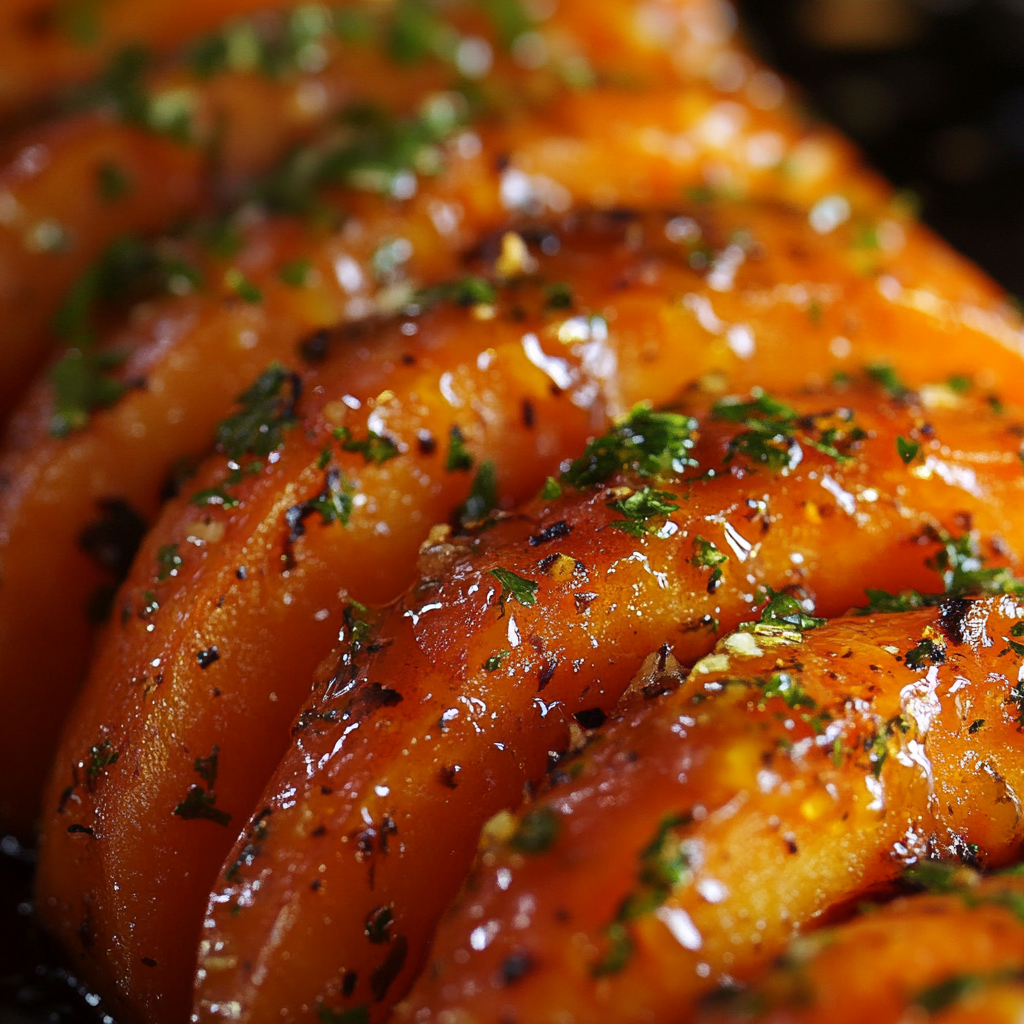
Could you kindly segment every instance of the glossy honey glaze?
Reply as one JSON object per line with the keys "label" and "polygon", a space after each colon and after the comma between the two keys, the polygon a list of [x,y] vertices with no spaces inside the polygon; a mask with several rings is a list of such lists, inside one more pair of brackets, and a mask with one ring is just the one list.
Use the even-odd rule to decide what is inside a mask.
{"label": "glossy honey glaze", "polygon": [[[0,108],[9,113],[0,160],[0,413],[8,422],[0,465],[0,744],[17,768],[0,781],[3,829],[40,838],[36,913],[118,1021],[520,1022],[908,1019],[1017,1020],[1022,995],[1019,884],[1002,870],[1020,858],[1021,585],[1024,405],[1021,320],[994,285],[932,237],[838,137],[799,118],[781,81],[739,46],[732,10],[715,0],[518,3],[263,5],[16,2],[0,13]],[[59,114],[59,91],[84,82],[74,112]],[[875,956],[907,967],[865,978]]]}

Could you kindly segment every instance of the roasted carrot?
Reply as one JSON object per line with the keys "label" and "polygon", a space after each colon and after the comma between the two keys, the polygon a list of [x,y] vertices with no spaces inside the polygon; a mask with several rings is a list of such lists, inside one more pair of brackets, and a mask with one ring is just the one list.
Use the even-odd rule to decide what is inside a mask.
{"label": "roasted carrot", "polygon": [[[801,585],[825,615],[865,600],[864,589],[928,585],[927,551],[915,543],[923,529],[1002,508],[1010,518],[1021,473],[1010,464],[1016,444],[989,418],[989,440],[972,442],[960,431],[961,416],[931,418],[942,449],[956,448],[974,469],[1006,444],[995,476],[973,477],[982,489],[997,488],[1007,497],[983,501],[903,462],[895,439],[910,429],[915,413],[864,391],[842,397],[847,412],[803,419],[763,397],[749,406],[720,405],[701,423],[694,468],[649,479],[612,474],[635,450],[618,435],[596,444],[569,470],[565,482],[601,485],[535,505],[472,540],[428,552],[420,581],[383,621],[372,642],[327,660],[294,729],[294,741],[227,861],[209,906],[200,953],[196,1009],[201,1019],[312,1019],[318,1013],[363,1013],[380,1020],[418,972],[437,916],[453,896],[474,853],[480,828],[491,815],[516,804],[525,786],[540,780],[549,752],[564,748],[573,714],[592,719],[611,712],[647,654],[668,643],[683,666],[706,653],[716,633],[753,616],[765,589]],[[633,424],[650,470],[691,453],[666,441],[666,428]],[[794,401],[803,414],[834,408],[835,394]],[[981,534],[1013,537],[1017,524],[977,520]],[[789,597],[791,621],[804,622],[805,610]],[[96,857],[116,837],[106,836],[86,850]],[[380,937],[373,930],[377,918],[390,922]],[[947,547],[941,565],[958,558]],[[798,417],[784,427],[777,416]]]}
{"label": "roasted carrot", "polygon": [[[1022,826],[1007,795],[1021,786],[1018,672],[1022,655],[1011,646],[1024,621],[1017,599],[1004,597],[975,602],[952,598],[935,609],[842,620],[809,631],[762,626],[726,638],[673,695],[623,715],[577,759],[559,767],[556,786],[514,819],[490,823],[506,837],[488,850],[433,944],[431,963],[398,1018],[408,1020],[579,1022],[692,1019],[696,998],[765,969],[814,918],[898,879],[905,866],[923,871],[940,851],[997,866],[1017,857]],[[899,960],[866,980],[839,945],[821,966],[851,980],[845,1004],[863,1009],[867,1017],[819,1009],[769,1020],[875,1019],[873,1001],[894,997],[885,980],[902,971],[904,1008],[914,983],[914,967]],[[1004,884],[979,938],[979,956],[994,933],[1020,933],[1019,892]],[[957,953],[928,945],[923,972],[947,970]],[[1020,940],[1012,940],[990,969],[1022,965]],[[976,894],[980,904],[1000,890],[998,882]],[[880,934],[868,918],[859,934]],[[927,940],[907,928],[904,943]],[[878,945],[862,950],[866,958],[880,957]],[[965,942],[963,967],[970,969],[970,946]]]}
{"label": "roasted carrot", "polygon": [[902,898],[887,906],[867,905],[864,912],[851,922],[798,937],[787,950],[780,967],[759,978],[749,989],[724,992],[695,1018],[703,1024],[754,1022],[761,1024],[806,1024],[825,1020],[839,1024],[855,1024],[868,1019],[884,1024],[919,1018],[947,1023],[970,1021],[1013,1024],[1024,1007],[1024,879],[1002,874],[980,881],[975,873],[947,864],[927,862],[909,878],[926,878],[932,893]]}

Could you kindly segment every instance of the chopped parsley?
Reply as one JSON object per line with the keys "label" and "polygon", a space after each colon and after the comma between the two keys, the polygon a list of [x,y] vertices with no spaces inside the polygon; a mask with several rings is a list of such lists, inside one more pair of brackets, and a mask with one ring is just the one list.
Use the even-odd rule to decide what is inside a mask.
{"label": "chopped parsley", "polygon": [[[844,409],[825,416],[803,416],[789,406],[763,393],[746,402],[723,400],[714,405],[712,415],[717,419],[740,424],[745,428],[730,440],[725,461],[730,461],[737,455],[743,455],[751,464],[763,465],[775,472],[795,468],[802,459],[802,443],[842,464],[851,460],[850,449],[868,435],[852,423],[852,413]],[[839,423],[822,428],[822,422],[835,420]]]}
{"label": "chopped parsley", "polygon": [[496,568],[488,571],[490,575],[497,579],[501,586],[500,601],[503,607],[507,599],[512,598],[524,606],[534,606],[537,602],[536,593],[539,587],[538,583],[520,576],[509,570],[502,568]]}
{"label": "chopped parsley", "polygon": [[689,874],[689,860],[677,830],[691,823],[690,815],[670,814],[662,819],[650,843],[640,852],[636,886],[623,899],[613,921],[604,930],[606,949],[603,958],[591,967],[592,976],[599,977],[611,975],[623,970],[633,952],[633,944],[628,927],[629,922],[655,911],[666,902],[674,890]]}
{"label": "chopped parsley", "polygon": [[605,483],[617,473],[632,471],[643,477],[669,477],[697,464],[689,455],[695,444],[694,434],[698,422],[690,417],[666,411],[655,411],[645,405],[636,405],[628,417],[606,434],[590,441],[581,457],[575,460],[561,476],[562,481],[578,489]]}
{"label": "chopped parsley", "polygon": [[218,449],[231,460],[237,460],[248,454],[264,457],[281,446],[285,430],[296,424],[295,407],[301,391],[301,383],[298,375],[275,363],[270,366],[247,390],[238,396],[237,401],[243,408],[220,423],[216,436]]}
{"label": "chopped parsley", "polygon": [[336,440],[340,441],[342,450],[361,454],[367,464],[373,463],[378,465],[398,456],[400,452],[395,442],[388,436],[379,434],[372,430],[368,430],[365,439],[357,440],[348,428],[342,427],[334,430],[333,435]]}
{"label": "chopped parsley", "polygon": [[156,577],[157,582],[163,582],[170,578],[178,575],[178,571],[184,561],[179,553],[179,544],[173,543],[159,547],[157,554],[157,563],[158,569]]}
{"label": "chopped parsley", "polygon": [[984,561],[978,550],[976,535],[969,532],[955,538],[944,532],[938,535],[943,548],[926,564],[941,575],[945,593],[953,596],[977,595],[1024,594],[1024,582],[1015,578],[1008,567],[983,568]]}
{"label": "chopped parsley", "polygon": [[339,523],[344,527],[348,526],[354,505],[353,498],[356,488],[337,468],[332,468],[326,473],[324,489],[314,497],[291,507],[285,512],[285,520],[290,530],[289,545],[305,534],[305,519],[314,514],[319,514],[323,525]]}
{"label": "chopped parsley", "polygon": [[945,664],[945,650],[941,645],[936,644],[932,639],[925,637],[905,656],[905,663],[907,667],[916,670],[927,664],[938,665]]}
{"label": "chopped parsley", "polygon": [[194,762],[194,770],[206,785],[193,784],[184,798],[173,810],[173,814],[186,820],[205,819],[225,827],[231,820],[231,815],[215,806],[217,798],[214,788],[217,776],[219,748],[214,746],[209,757],[197,757]]}
{"label": "chopped parsley", "polygon": [[556,811],[547,805],[532,809],[524,814],[515,832],[509,840],[509,844],[513,849],[530,854],[540,854],[548,851],[556,839],[560,826],[560,818]]}
{"label": "chopped parsley", "polygon": [[869,378],[881,386],[890,397],[901,400],[905,399],[913,392],[901,380],[894,369],[887,364],[877,363],[867,366],[866,371]]}
{"label": "chopped parsley", "polygon": [[144,77],[151,64],[150,56],[143,47],[130,44],[116,53],[103,73],[89,84],[80,88],[75,95],[75,106],[83,108],[99,108],[110,111],[121,120],[167,136],[180,144],[189,144],[195,140],[193,117],[196,100],[195,92],[187,88],[177,88],[154,94],[149,93]]}
{"label": "chopped parsley", "polygon": [[509,650],[502,650],[490,656],[484,664],[484,670],[488,672],[493,672],[500,669],[504,661],[511,653]]}
{"label": "chopped parsley", "polygon": [[104,769],[113,765],[119,760],[119,752],[114,749],[109,739],[105,739],[101,743],[90,748],[85,771],[87,784],[92,785],[97,780]]}
{"label": "chopped parsley", "polygon": [[313,269],[311,261],[307,258],[300,258],[283,265],[278,273],[279,280],[292,287],[297,288],[305,286],[308,282]]}
{"label": "chopped parsley", "polygon": [[767,602],[762,611],[758,624],[763,625],[804,631],[818,628],[826,624],[827,619],[813,616],[807,613],[798,599],[792,595],[784,592],[777,592],[769,586],[765,586],[764,591]]}
{"label": "chopped parsley", "polygon": [[553,501],[559,498],[562,493],[562,488],[558,481],[551,477],[547,477],[539,496],[545,501]]}
{"label": "chopped parsley", "polygon": [[418,113],[402,119],[372,106],[354,104],[340,117],[342,142],[333,147],[314,145],[300,148],[284,161],[255,188],[252,198],[272,211],[305,215],[317,211],[317,196],[322,188],[339,185],[408,199],[415,192],[415,174],[438,174],[444,165],[440,145],[463,124],[464,112],[450,95],[429,98]]}
{"label": "chopped parsley", "polygon": [[459,523],[464,528],[482,521],[490,512],[498,507],[497,481],[495,466],[492,460],[486,460],[480,466],[472,483],[470,493],[456,513]]}
{"label": "chopped parsley", "polygon": [[676,495],[670,492],[654,490],[648,487],[644,487],[625,498],[611,501],[608,506],[621,514],[625,518],[611,522],[611,526],[637,538],[649,534],[658,534],[658,529],[649,520],[664,517],[679,509],[679,505],[675,501]]}
{"label": "chopped parsley", "polygon": [[865,589],[869,602],[867,606],[857,610],[859,614],[903,612],[931,606],[938,603],[945,595],[926,595],[914,590],[906,590],[894,595],[884,590],[872,589]]}
{"label": "chopped parsley", "polygon": [[243,301],[250,304],[257,304],[263,301],[263,293],[261,289],[247,278],[236,268],[231,268],[226,272],[224,277],[225,285]]}
{"label": "chopped parsley", "polygon": [[448,472],[459,471],[469,471],[473,466],[474,461],[472,455],[466,447],[462,431],[457,425],[453,425],[449,432],[449,444],[445,467]]}
{"label": "chopped parsley", "polygon": [[797,678],[789,672],[776,672],[768,679],[763,689],[765,698],[780,697],[790,709],[802,707],[813,709],[817,707],[816,703],[805,691]]}
{"label": "chopped parsley", "polygon": [[446,301],[460,307],[467,307],[493,304],[498,296],[495,287],[483,278],[470,275],[456,280],[435,285],[416,291],[411,304],[421,309],[428,308],[439,302]]}
{"label": "chopped parsley", "polygon": [[122,303],[164,293],[183,294],[201,285],[202,279],[197,269],[159,245],[147,243],[129,234],[113,240],[75,282],[54,314],[53,325],[55,332],[68,343],[82,345],[93,341],[96,333],[94,321],[97,308],[107,304]]}
{"label": "chopped parsley", "polygon": [[84,348],[69,348],[62,358],[50,369],[50,380],[53,390],[53,410],[50,421],[50,432],[53,436],[62,437],[87,425],[91,412],[112,407],[126,391],[126,386],[110,375],[110,371],[121,365],[125,357],[120,353],[96,353]]}
{"label": "chopped parsley", "polygon": [[128,176],[117,164],[107,160],[97,167],[97,188],[100,198],[106,203],[113,203],[130,194],[132,187],[132,183]]}
{"label": "chopped parsley", "polygon": [[548,310],[563,310],[572,308],[574,301],[571,286],[566,283],[556,282],[545,286],[545,305]]}
{"label": "chopped parsley", "polygon": [[914,461],[918,456],[921,450],[921,446],[919,442],[911,441],[906,440],[902,435],[897,435],[896,442],[896,448],[899,456],[904,465],[908,465]]}
{"label": "chopped parsley", "polygon": [[718,549],[714,543],[698,535],[694,541],[694,555],[690,563],[701,568],[712,568],[708,582],[707,587],[709,593],[714,593],[723,575],[721,566],[728,561],[729,557]]}

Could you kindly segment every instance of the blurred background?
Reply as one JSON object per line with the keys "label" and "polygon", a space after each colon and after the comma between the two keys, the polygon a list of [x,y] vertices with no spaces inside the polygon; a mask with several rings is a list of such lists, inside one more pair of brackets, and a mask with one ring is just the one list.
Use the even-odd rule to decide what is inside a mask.
{"label": "blurred background", "polygon": [[922,217],[956,247],[985,267],[1013,294],[1024,297],[1024,0],[737,0],[750,41],[766,60],[799,84],[810,109],[837,126],[861,146],[871,163],[900,188],[911,189],[920,199]]}

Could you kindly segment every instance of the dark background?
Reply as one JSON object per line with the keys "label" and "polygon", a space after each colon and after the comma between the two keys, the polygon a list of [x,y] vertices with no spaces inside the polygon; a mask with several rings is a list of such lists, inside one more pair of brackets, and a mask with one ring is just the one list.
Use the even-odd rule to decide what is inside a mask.
{"label": "dark background", "polygon": [[[910,188],[920,197],[923,218],[962,251],[987,268],[1011,293],[1024,296],[1024,0],[738,0],[749,38],[765,59],[802,87],[807,105],[858,142],[872,164],[900,188]],[[63,971],[34,965],[55,962],[30,926],[28,898],[29,860],[8,842],[0,845],[0,1024],[102,1023],[103,1007],[90,1008],[76,979]]]}
{"label": "dark background", "polygon": [[1024,295],[1024,0],[737,0],[749,39],[763,58],[801,86],[807,106],[859,143],[871,163],[898,187],[911,189],[920,197],[922,217],[955,246],[982,265],[1014,295]]}

